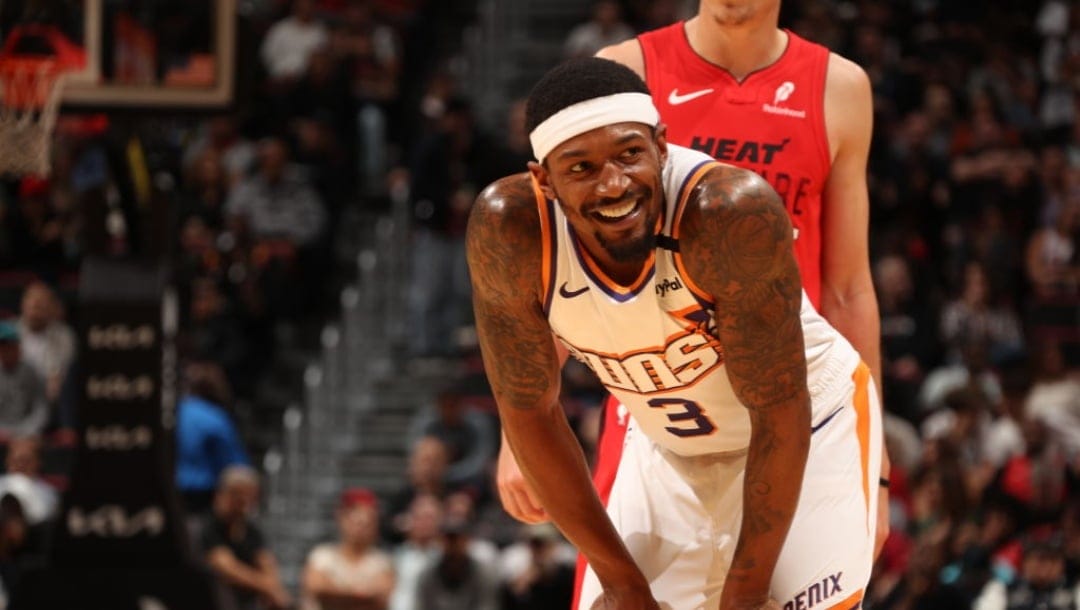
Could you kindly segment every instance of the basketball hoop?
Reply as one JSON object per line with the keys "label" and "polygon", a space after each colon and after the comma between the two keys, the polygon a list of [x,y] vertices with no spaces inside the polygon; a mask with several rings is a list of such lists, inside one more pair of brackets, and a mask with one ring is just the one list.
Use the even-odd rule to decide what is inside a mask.
{"label": "basketball hoop", "polygon": [[[15,176],[34,174],[45,176],[50,172],[52,134],[56,123],[65,74],[80,68],[78,58],[67,53],[71,44],[56,27],[31,25],[13,29],[0,52],[0,173]],[[24,36],[37,36],[48,42],[54,50],[55,55],[21,54],[15,52],[16,46]]]}

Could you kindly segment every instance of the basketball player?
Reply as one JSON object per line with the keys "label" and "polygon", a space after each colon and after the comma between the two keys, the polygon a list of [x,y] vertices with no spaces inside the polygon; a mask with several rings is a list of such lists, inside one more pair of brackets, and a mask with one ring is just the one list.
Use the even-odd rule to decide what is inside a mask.
{"label": "basketball player", "polygon": [[[756,173],[721,164],[701,152],[666,144],[666,129],[643,81],[631,70],[615,62],[593,58],[568,62],[549,72],[534,89],[527,104],[527,121],[536,164],[485,189],[473,209],[466,238],[479,340],[508,443],[539,503],[590,562],[578,608],[644,609],[857,607],[871,571],[881,450],[880,414],[870,372],[851,345],[822,319],[807,299],[792,252],[793,229],[780,197]],[[605,511],[592,486],[583,456],[558,403],[561,365],[568,351],[591,368],[632,415],[619,471]]]}
{"label": "basketball player", "polygon": [[[852,343],[880,382],[879,319],[868,259],[868,196],[865,176],[872,125],[871,91],[868,78],[857,64],[778,27],[780,0],[701,0],[697,16],[601,50],[597,55],[625,64],[645,79],[666,125],[668,142],[700,150],[723,162],[753,170],[766,179],[781,196],[798,235],[793,245],[805,290],[825,319]],[[601,439],[593,479],[603,500],[616,475],[627,419],[625,408],[609,398],[605,405]],[[527,486],[508,453],[502,451],[499,458],[498,485],[505,509],[513,516],[528,523],[546,520],[546,515]],[[888,532],[888,491],[881,485],[876,548],[880,549]],[[888,456],[882,462],[881,481],[888,481]]]}

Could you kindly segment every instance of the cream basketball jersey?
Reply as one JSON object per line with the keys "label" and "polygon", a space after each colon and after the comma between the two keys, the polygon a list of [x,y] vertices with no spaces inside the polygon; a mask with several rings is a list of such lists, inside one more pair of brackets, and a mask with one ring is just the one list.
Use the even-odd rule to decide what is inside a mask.
{"label": "cream basketball jersey", "polygon": [[[724,365],[724,350],[716,335],[713,300],[686,274],[678,254],[678,224],[681,211],[698,181],[717,164],[709,155],[669,144],[669,156],[662,173],[666,203],[656,247],[635,283],[623,287],[607,277],[578,241],[557,202],[547,200],[537,191],[544,242],[543,285],[545,298],[544,307],[554,334],[629,410],[644,432],[660,445],[680,455],[738,451],[749,446],[750,417],[733,392]],[[850,379],[859,357],[849,343],[814,310],[804,292],[801,312],[811,393],[815,409],[811,419],[815,426],[833,414],[819,411],[828,401],[818,399]]]}

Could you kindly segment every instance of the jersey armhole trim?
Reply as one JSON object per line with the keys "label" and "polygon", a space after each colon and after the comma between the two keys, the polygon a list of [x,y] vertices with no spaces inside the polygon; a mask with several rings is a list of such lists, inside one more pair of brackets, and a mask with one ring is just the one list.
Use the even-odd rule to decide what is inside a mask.
{"label": "jersey armhole trim", "polygon": [[822,197],[824,197],[825,185],[828,181],[832,165],[832,152],[827,125],[827,93],[829,73],[832,52],[823,47],[818,49],[819,61],[824,64],[820,67],[820,94],[819,98],[820,112],[816,113],[818,118],[814,122],[814,127],[818,134],[817,140],[824,181],[822,185]]}
{"label": "jersey armhole trim", "polygon": [[553,298],[556,273],[556,237],[554,223],[554,202],[545,197],[534,177],[529,177],[532,183],[537,205],[541,228],[542,261],[541,278],[541,289],[540,293],[543,297],[542,307],[545,315],[548,315]]}
{"label": "jersey armhole trim", "polygon": [[[680,189],[678,201],[672,217],[671,236],[678,241],[682,215],[691,194],[706,174],[713,169],[722,165],[712,160],[706,160],[701,162],[691,171]],[[715,303],[713,297],[695,283],[684,266],[681,253],[673,251],[671,254],[677,270],[691,292],[699,302],[714,307]]]}

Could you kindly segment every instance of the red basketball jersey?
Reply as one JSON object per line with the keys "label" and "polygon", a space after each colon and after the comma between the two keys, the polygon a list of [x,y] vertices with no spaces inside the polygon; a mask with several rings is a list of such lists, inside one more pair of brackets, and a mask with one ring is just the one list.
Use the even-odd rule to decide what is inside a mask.
{"label": "red basketball jersey", "polygon": [[782,197],[797,232],[794,246],[804,288],[815,307],[820,307],[821,275],[821,197],[830,167],[830,152],[824,122],[824,90],[829,51],[825,47],[806,41],[787,30],[788,46],[777,62],[750,74],[740,83],[727,71],[703,59],[691,48],[682,22],[641,35],[639,39],[644,55],[646,80],[672,143],[700,150],[725,163],[749,169],[764,177]]}

